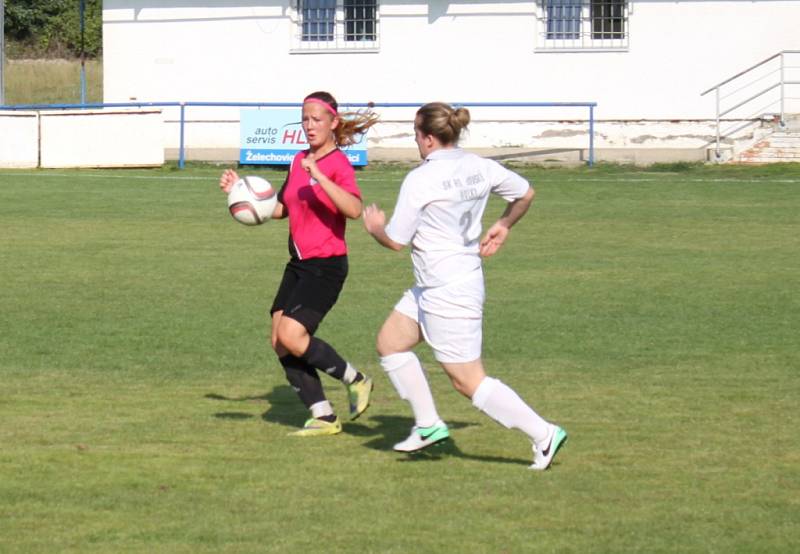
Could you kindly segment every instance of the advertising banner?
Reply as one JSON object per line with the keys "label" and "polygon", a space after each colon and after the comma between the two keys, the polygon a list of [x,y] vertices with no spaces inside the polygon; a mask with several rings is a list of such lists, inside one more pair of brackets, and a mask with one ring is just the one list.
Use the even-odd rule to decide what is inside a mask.
{"label": "advertising banner", "polygon": [[[248,109],[241,110],[240,121],[240,164],[251,164],[289,165],[297,152],[309,148],[300,121],[302,111],[298,108],[274,108],[258,110]],[[367,165],[366,135],[362,135],[358,143],[342,149],[354,167]]]}

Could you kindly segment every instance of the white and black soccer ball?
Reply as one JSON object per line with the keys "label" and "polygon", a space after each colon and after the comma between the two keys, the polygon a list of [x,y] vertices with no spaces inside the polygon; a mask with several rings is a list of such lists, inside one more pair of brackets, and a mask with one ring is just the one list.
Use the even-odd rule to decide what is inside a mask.
{"label": "white and black soccer ball", "polygon": [[229,212],[236,221],[245,225],[259,225],[270,219],[277,203],[277,193],[266,179],[255,176],[248,176],[237,180],[229,191],[227,200]]}

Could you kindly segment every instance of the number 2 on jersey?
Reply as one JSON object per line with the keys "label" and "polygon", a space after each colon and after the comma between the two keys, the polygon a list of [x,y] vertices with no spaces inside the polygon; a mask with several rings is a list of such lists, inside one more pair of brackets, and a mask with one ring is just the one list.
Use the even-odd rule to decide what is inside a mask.
{"label": "number 2 on jersey", "polygon": [[472,211],[465,211],[460,218],[459,223],[462,227],[462,231],[461,233],[463,240],[464,245],[467,246],[473,241],[468,237],[468,233],[472,223]]}

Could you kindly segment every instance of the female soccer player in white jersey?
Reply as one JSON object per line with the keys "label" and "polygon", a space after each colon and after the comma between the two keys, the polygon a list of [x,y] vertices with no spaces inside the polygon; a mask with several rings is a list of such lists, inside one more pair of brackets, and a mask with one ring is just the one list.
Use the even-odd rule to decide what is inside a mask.
{"label": "female soccer player in white jersey", "polygon": [[[416,421],[410,436],[393,447],[396,451],[413,452],[449,438],[449,430],[439,416],[423,369],[412,349],[423,340],[427,342],[457,391],[471,399],[474,406],[507,428],[520,429],[533,443],[533,469],[543,470],[549,467],[556,453],[566,442],[567,434],[562,428],[543,419],[508,386],[499,380],[486,375],[481,359],[482,313],[484,286],[481,256],[492,256],[505,241],[510,229],[527,211],[534,197],[534,191],[525,179],[495,162],[464,151],[457,146],[460,134],[470,121],[469,110],[432,102],[419,108],[415,120],[415,138],[423,163],[408,174],[402,184],[392,217],[387,226],[385,214],[374,204],[364,208],[363,219],[366,230],[382,245],[395,251],[410,244],[416,285],[405,292],[384,323],[377,336],[377,348],[381,364],[400,396],[410,403]],[[509,202],[502,216],[488,230],[481,241],[481,220],[490,193],[497,194]]]}
{"label": "female soccer player in white jersey", "polygon": [[[311,414],[303,428],[291,434],[299,436],[333,435],[341,432],[342,426],[324,392],[318,374],[320,370],[342,381],[347,387],[350,404],[350,418],[355,419],[368,407],[373,381],[354,368],[330,345],[315,335],[318,326],[337,300],[348,272],[348,249],[345,240],[346,218],[356,219],[360,215],[362,202],[353,167],[339,147],[354,143],[354,135],[362,134],[377,121],[371,112],[345,115],[339,113],[337,102],[330,93],[319,91],[306,96],[302,109],[302,126],[310,148],[294,156],[285,182],[278,195],[278,203],[271,217],[289,219],[289,259],[270,311],[272,322],[271,342],[289,382]],[[220,180],[220,188],[227,193],[240,176],[230,169],[224,172]]]}

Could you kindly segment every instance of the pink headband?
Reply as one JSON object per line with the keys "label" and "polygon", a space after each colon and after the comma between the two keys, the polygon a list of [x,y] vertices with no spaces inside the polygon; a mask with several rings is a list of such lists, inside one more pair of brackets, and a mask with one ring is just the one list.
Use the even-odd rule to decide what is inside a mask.
{"label": "pink headband", "polygon": [[308,102],[315,103],[319,104],[325,107],[329,112],[335,116],[338,116],[338,112],[333,108],[331,104],[321,99],[314,97],[309,97],[304,100],[304,103]]}

